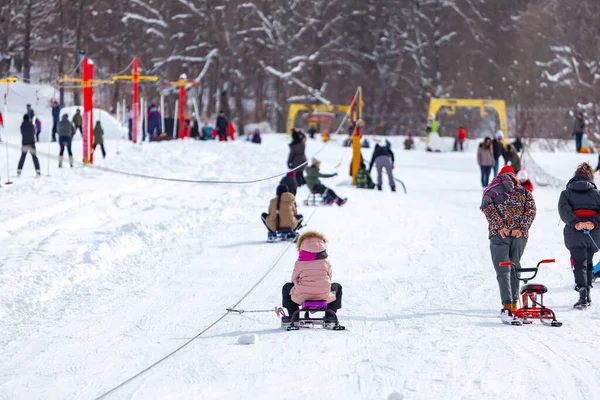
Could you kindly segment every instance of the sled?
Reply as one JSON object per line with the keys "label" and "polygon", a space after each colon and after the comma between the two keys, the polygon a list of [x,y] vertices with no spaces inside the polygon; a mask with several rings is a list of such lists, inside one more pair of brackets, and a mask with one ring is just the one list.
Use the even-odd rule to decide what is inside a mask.
{"label": "sled", "polygon": [[289,241],[295,242],[299,235],[299,233],[288,228],[282,228],[277,232],[268,232],[268,242]]}
{"label": "sled", "polygon": [[327,204],[325,200],[327,191],[322,195],[318,192],[315,190],[311,190],[306,200],[302,201],[305,206],[310,206],[325,205]]}
{"label": "sled", "polygon": [[[297,330],[301,328],[313,328],[320,325],[322,328],[336,331],[345,330],[345,327],[339,324],[339,320],[336,313],[333,310],[327,309],[327,301],[316,301],[310,300],[304,302],[300,308],[289,317],[289,323],[283,322],[286,317],[285,312],[281,307],[277,310],[282,318],[282,328],[284,328],[288,331]],[[315,313],[323,313],[322,317],[311,317]],[[327,315],[332,317],[333,321],[324,321]]]}
{"label": "sled", "polygon": [[[539,270],[540,264],[555,263],[555,259],[547,259],[539,262],[535,268],[515,268],[516,273],[519,280],[526,284],[520,290],[521,300],[521,307],[512,313],[513,321],[521,323],[513,323],[513,325],[528,324],[532,324],[534,319],[539,319],[541,323],[547,326],[558,327],[562,326],[562,322],[557,321],[555,313],[543,304],[543,299],[544,295],[548,290],[546,286],[542,284],[528,283],[531,280],[535,278]],[[498,266],[505,267],[509,267],[515,265],[509,261],[507,262],[501,262]],[[533,275],[526,277],[522,277],[520,273],[533,273]]]}

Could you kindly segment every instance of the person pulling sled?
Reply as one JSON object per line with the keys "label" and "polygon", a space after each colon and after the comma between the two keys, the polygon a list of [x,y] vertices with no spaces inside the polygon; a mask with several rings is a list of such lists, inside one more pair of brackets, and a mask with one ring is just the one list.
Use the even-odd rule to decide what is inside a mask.
{"label": "person pulling sled", "polygon": [[320,178],[329,178],[337,176],[337,173],[329,174],[322,174],[320,171],[320,161],[314,157],[312,160],[312,165],[306,169],[306,183],[312,194],[316,193],[321,194],[324,198],[326,203],[330,205],[336,203],[340,206],[342,206],[347,202],[347,198],[342,199],[331,189],[323,185],[319,179]]}
{"label": "person pulling sled", "polygon": [[583,309],[591,305],[590,291],[594,279],[593,268],[593,256],[597,249],[594,243],[600,243],[600,193],[594,182],[594,169],[587,163],[582,163],[577,168],[573,177],[567,184],[566,188],[560,195],[558,206],[560,217],[565,224],[563,232],[565,245],[570,252],[575,282],[575,289],[579,295],[579,300],[574,304],[574,308]]}
{"label": "person pulling sled", "polygon": [[279,237],[285,239],[296,239],[297,235],[296,231],[302,227],[303,215],[298,215],[295,202],[295,198],[286,185],[278,185],[276,192],[277,196],[270,201],[269,208],[269,212],[261,214],[261,219],[269,231],[268,240],[274,240]]}
{"label": "person pulling sled", "polygon": [[383,173],[384,168],[388,176],[389,184],[392,191],[395,192],[396,188],[393,172],[395,159],[393,151],[391,149],[391,144],[387,139],[384,146],[377,144],[374,150],[369,167],[369,174],[375,164],[378,173],[377,180],[377,190],[382,191]]}
{"label": "person pulling sled", "polygon": [[[327,240],[324,235],[313,231],[304,232],[298,239],[297,246],[299,253],[292,275],[292,281],[285,284],[282,289],[282,306],[287,309],[288,315],[282,316],[281,322],[283,327],[299,328],[303,321],[322,323],[324,328],[337,329],[345,329],[338,324],[337,311],[342,308],[342,286],[337,283],[332,283],[332,266],[327,253]],[[305,309],[307,314],[312,311],[324,311],[325,315],[323,319],[307,318],[301,315]],[[315,304],[322,304],[325,308],[316,308]]]}

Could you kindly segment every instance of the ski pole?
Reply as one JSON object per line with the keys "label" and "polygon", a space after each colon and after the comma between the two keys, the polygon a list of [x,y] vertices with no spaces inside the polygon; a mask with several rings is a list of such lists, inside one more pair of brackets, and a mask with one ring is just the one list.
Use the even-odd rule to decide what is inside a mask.
{"label": "ski pole", "polygon": [[583,230],[584,234],[588,235],[593,244],[595,245],[596,249],[600,251],[600,247],[598,245],[594,240],[591,235],[591,232],[588,230]]}

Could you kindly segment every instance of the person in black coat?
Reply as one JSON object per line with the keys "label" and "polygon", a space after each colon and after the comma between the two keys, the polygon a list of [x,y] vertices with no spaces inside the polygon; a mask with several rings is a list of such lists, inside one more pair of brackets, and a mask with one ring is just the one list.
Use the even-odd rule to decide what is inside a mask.
{"label": "person in black coat", "polygon": [[377,187],[380,192],[382,190],[383,172],[384,168],[387,174],[391,190],[395,192],[395,182],[393,174],[393,170],[395,161],[394,153],[391,149],[391,143],[386,140],[386,145],[382,146],[378,144],[375,147],[373,155],[371,159],[368,171],[370,173],[375,163],[378,172],[377,183]]}
{"label": "person in black coat", "polygon": [[495,162],[494,167],[494,177],[498,176],[499,164],[499,158],[503,155],[504,151],[504,146],[503,142],[504,134],[499,130],[495,135],[492,144],[494,158]]}
{"label": "person in black coat", "polygon": [[216,125],[215,127],[220,141],[227,141],[227,132],[229,123],[227,119],[226,120],[225,115],[223,111],[221,111],[218,116],[216,121]]}
{"label": "person in black coat", "polygon": [[37,175],[40,176],[41,174],[39,161],[36,154],[36,150],[35,146],[36,140],[36,133],[34,125],[32,123],[28,114],[25,114],[20,129],[22,137],[22,151],[20,159],[18,165],[17,175],[20,176],[22,171],[26,156],[29,152],[32,156]]}
{"label": "person in black coat", "polygon": [[305,165],[299,168],[298,167],[302,165],[307,163],[307,158],[305,154],[306,138],[305,134],[297,128],[292,129],[292,141],[289,145],[290,151],[288,158],[288,169],[295,169],[296,173],[296,178],[297,186],[300,187],[306,183],[304,177],[303,173]]}
{"label": "person in black coat", "polygon": [[597,249],[593,241],[600,245],[600,193],[593,181],[594,177],[594,169],[587,163],[583,163],[577,167],[573,178],[568,183],[565,190],[561,193],[558,206],[560,217],[565,224],[563,232],[565,245],[570,252],[575,282],[575,289],[579,292],[580,297],[573,307],[577,308],[586,308],[591,302],[590,291],[593,280],[593,256]]}
{"label": "person in black coat", "polygon": [[288,188],[290,193],[291,193],[295,196],[296,196],[297,190],[297,182],[296,178],[297,174],[296,171],[289,171],[286,176],[282,178],[281,182],[280,180],[280,185],[286,185]]}

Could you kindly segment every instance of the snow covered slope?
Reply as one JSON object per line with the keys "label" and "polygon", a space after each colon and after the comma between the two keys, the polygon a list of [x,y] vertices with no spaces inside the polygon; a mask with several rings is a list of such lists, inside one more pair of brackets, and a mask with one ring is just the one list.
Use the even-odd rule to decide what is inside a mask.
{"label": "snow covered slope", "polygon": [[[537,187],[534,193],[539,211],[523,261],[532,267],[539,259],[556,257],[557,264],[544,266],[538,278],[551,289],[546,300],[564,324],[562,328],[503,326],[499,320],[500,299],[490,258],[485,218],[478,208],[481,192],[474,154],[404,152],[396,141],[396,175],[406,183],[408,194],[353,189],[347,176],[350,151],[333,142],[319,154],[324,172],[341,163],[339,177],[325,181],[350,200],[344,207],[318,208],[299,207],[310,227],[328,235],[334,280],[343,285],[343,308],[338,315],[348,331],[282,331],[274,312],[224,316],[226,307],[266,310],[280,304],[282,285],[289,280],[297,252],[285,243],[265,243],[266,232],[259,219],[275,191],[277,180],[245,185],[205,185],[137,179],[89,167],[59,170],[53,153],[49,176],[35,180],[29,159],[23,177],[0,189],[4,202],[0,215],[0,241],[3,255],[0,267],[0,399],[94,399],[119,385],[204,331],[201,336],[148,371],[110,393],[108,399],[388,399],[454,399],[597,398],[600,391],[599,353],[593,349],[600,330],[600,313],[595,307],[584,313],[570,309],[576,296],[556,209],[559,189]],[[121,146],[121,155],[114,154],[116,143],[108,141],[109,155],[102,165],[119,170],[190,179],[246,180],[268,176],[285,170],[287,137],[267,134],[261,146],[239,141],[232,143],[183,141]],[[553,164],[559,179],[567,180],[580,157],[567,154],[554,163],[555,154],[533,154],[541,165]],[[323,144],[310,141],[307,154],[312,155]],[[238,338],[249,334],[254,344],[239,345]],[[299,191],[299,202],[308,194],[305,187]],[[11,150],[11,169],[19,150]]]}

